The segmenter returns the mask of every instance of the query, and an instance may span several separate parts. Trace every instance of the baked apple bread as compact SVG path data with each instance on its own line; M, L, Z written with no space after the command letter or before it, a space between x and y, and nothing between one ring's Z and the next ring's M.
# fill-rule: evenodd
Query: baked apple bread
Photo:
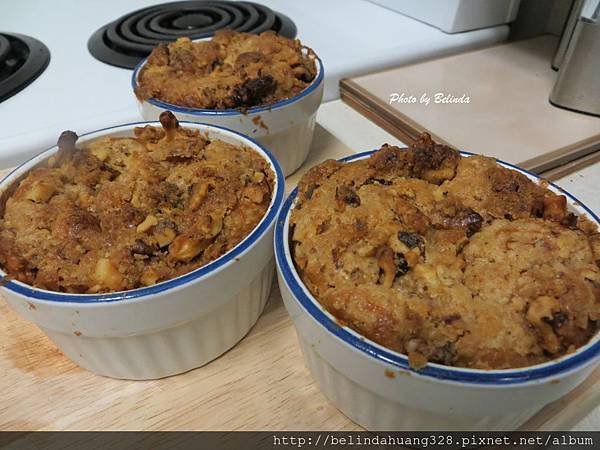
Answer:
M192 108L211 109L243 109L266 105L295 96L308 86L316 77L315 54L298 41L283 37L271 32L264 32L258 35L223 30L216 32L212 40L192 42L189 38L180 38L174 42L157 46L152 52L138 77L138 85L135 92L139 100L154 98L175 105Z
M163 128L148 126L135 128L135 137L105 137L77 146L75 133L66 132L61 135L58 153L51 157L46 166L35 168L3 195L0 219L0 264L10 277L36 287L54 291L77 293L93 293L122 291L150 285L179 276L213 261L243 240L260 221L269 207L274 183L274 175L267 161L252 149L209 138L198 130L181 127L171 112L164 112L160 117Z
M590 220L567 211L565 196L557 195L518 172L499 165L494 159L481 156L462 157L456 150L434 143L426 133L408 150L385 145L368 158L347 163L329 160L311 169L300 181L297 202L290 219L290 241L294 261L301 278L318 301L344 325L395 351L407 354L412 367L421 368L428 362L480 369L503 369L534 365L562 356L587 343L597 331L600 314L600 234Z

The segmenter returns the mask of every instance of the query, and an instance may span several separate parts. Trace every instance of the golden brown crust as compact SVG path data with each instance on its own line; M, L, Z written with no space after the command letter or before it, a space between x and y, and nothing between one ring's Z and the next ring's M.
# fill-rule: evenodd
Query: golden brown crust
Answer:
M65 292L88 293L126 290L153 284L181 275L204 265L222 255L241 241L263 217L270 203L274 176L265 159L249 148L237 147L219 140L211 140L196 130L180 127L171 113L163 113L161 119L164 129L149 126L135 129L136 138L101 138L77 148L72 135L62 134L61 149L49 167L37 168L26 175L6 201L4 213L0 221L0 264L11 277L40 288Z
M211 109L245 108L270 104L296 95L310 84L316 76L316 65L312 51L302 46L299 40L293 40L268 32L255 35L224 30L216 33L212 40L193 42L186 37L169 44L161 44L153 50L145 67L140 71L136 95L141 100L153 98L184 107Z
M558 195L483 156L462 157L454 150L434 143L426 134L409 150L385 146L369 158L345 164L329 161L310 170L300 182L297 206L291 214L291 239L294 261L303 281L315 296L337 319L380 344L409 355L412 366L421 367L424 361L483 369L498 369L526 366L556 358L586 343L596 331L600 312L600 234L590 221L567 212L565 196Z

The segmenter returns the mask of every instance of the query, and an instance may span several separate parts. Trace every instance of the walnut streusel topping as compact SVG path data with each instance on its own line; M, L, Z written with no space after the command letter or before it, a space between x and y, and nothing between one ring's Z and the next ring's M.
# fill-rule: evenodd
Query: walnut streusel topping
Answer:
M458 366L485 369L512 368L537 364L563 355L585 344L597 332L600 315L600 234L588 218L567 212L565 196L555 194L516 171L510 170L483 156L462 157L457 151L435 143L425 134L409 149L385 146L366 159L345 163L329 160L311 169L300 181L297 205L290 220L293 257L301 278L316 298L340 321L378 343L408 355L412 365L419 366L427 361Z

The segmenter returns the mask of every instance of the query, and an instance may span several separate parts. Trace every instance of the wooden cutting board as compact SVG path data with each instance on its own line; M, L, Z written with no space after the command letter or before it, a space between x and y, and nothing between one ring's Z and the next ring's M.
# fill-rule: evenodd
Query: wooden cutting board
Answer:
M600 118L555 107L549 103L548 98L556 78L556 72L551 69L550 63L558 42L555 37L548 35L528 40L518 41L345 80L340 83L341 97L345 102L404 142L411 143L422 131L429 131L436 141L446 143L458 149L485 154L516 164L539 174L580 159L579 166L600 161ZM447 102L462 98L462 103L435 103L435 96L441 93Z
M98 376L79 368L69 360L32 324L21 319L0 299L0 430L312 430L337 430L352 431L362 429L342 415L320 392L304 364L293 325L286 312L276 282L267 305L257 324L239 344L218 359L203 367L178 376L152 381L122 381ZM591 411L600 401L600 368L583 384L566 397L547 406L523 427L529 430L547 430L568 429ZM338 158L354 152L318 126L310 158L300 171L287 180L288 192L306 169L327 158Z

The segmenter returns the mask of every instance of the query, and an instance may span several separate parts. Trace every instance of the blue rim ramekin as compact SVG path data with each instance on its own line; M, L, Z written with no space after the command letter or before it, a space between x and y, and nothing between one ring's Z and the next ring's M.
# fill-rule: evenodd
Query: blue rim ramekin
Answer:
M284 198L284 177L280 166L275 157L266 149L251 138L236 131L211 124L205 124L193 122L179 121L180 125L203 125L231 133L251 142L260 148L267 157L276 176L276 189L272 198L268 211L256 227L240 243L220 257L201 267L178 277L155 284L151 286L118 292L101 294L80 294L62 293L35 288L24 283L5 278L7 274L0 268L0 281L3 287L23 296L40 300L75 303L97 303L139 299L171 289L179 288L190 282L202 279L220 268L233 264L235 260L245 253L249 247L262 237L276 217ZM112 126L81 134L80 138L105 131L124 127L149 125L160 126L160 122L156 121L147 122L141 121ZM46 153L56 148L56 146L52 146L26 161L13 170L0 181L1 185L24 166L37 159L42 161Z
M243 111L236 109L208 109L184 107L152 98L144 100L155 107L181 113L202 116L221 116L244 115L249 115L262 112L275 110L286 106L296 102L307 96L319 87L324 77L324 68L320 58L315 57L318 66L317 75L310 85L299 93L292 97L275 102L268 105L249 108ZM147 62L147 57L137 64L132 74L131 81L131 85L134 93L138 85L137 81L139 73L143 67Z
M585 364L590 362L600 354L600 340L597 335L590 342L573 353L545 363L517 369L491 370L470 369L431 363L417 371L410 367L407 356L388 349L366 338L346 327L340 326L333 316L322 307L302 282L291 260L286 257L286 242L285 229L289 216L294 205L298 190L296 187L287 198L277 220L274 237L275 253L277 262L281 275L304 310L320 325L346 344L374 359L421 376L458 383L488 385L511 385L532 382L572 371ZM600 218L571 194L549 181L548 184L565 195L582 209L600 226ZM377 150L371 150L343 158L339 161L347 162L368 157ZM542 179L535 174L512 164L497 160L501 164L540 180ZM460 151L461 155L471 156L475 153Z

